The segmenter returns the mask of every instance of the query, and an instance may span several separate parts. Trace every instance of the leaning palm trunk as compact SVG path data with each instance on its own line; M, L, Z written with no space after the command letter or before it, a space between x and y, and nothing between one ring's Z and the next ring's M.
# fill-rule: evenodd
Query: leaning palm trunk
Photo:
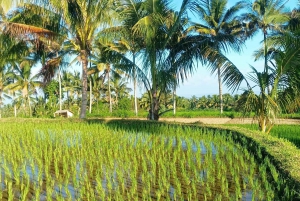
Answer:
M223 114L223 104L222 89L222 83L221 76L220 67L218 67L218 76L219 90L220 107L220 114Z
M82 119L86 117L86 113L87 99L87 70L88 62L87 58L88 54L86 50L82 50L81 52L82 70L82 100L80 112L80 118Z

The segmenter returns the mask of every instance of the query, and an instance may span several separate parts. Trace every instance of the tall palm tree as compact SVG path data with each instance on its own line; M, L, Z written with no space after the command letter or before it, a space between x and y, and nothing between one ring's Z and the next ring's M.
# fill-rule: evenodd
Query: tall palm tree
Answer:
M279 38L274 43L273 50L268 52L267 58L271 64L268 71L259 72L254 68L252 66L253 73L249 75L249 80L255 83L255 86L246 90L239 101L239 105L243 110L245 114L254 111L256 120L258 120L259 128L263 133L269 133L275 123L276 118L281 111L285 111L287 107L295 102L300 97L299 74L298 68L300 60L300 40L299 36L288 33ZM260 92L259 94L255 94L253 90L254 87L258 87Z
M111 78L111 90L113 91L115 98L115 103L118 104L119 99L123 98L124 97L129 97L129 93L131 90L132 89L127 86L128 84L128 82L127 82L125 77L115 76Z
M64 25L68 27L69 35L70 39L70 43L79 56L78 58L82 65L82 99L80 113L80 118L85 118L86 114L87 102L87 82L88 60L92 50L92 43L98 32L100 27L105 27L113 18L110 17L114 14L111 13L115 10L112 9L115 5L114 1L110 0L92 0L88 1L82 0L69 0L65 1L53 0L46 1L42 0L37 0L39 1L35 1L59 14L60 14L64 22Z
M41 85L41 83L37 78L38 75L32 75L32 66L30 62L25 60L19 65L14 67L11 72L8 72L7 75L10 79L14 80L14 82L10 84L6 85L4 89L6 89L14 92L15 91L20 91L24 100L28 105L29 111L29 115L31 116L32 115L31 106L31 100L30 96L35 93L36 93L36 89Z
M199 16L200 23L193 23L189 29L193 32L197 33L201 36L201 40L208 45L204 48L202 54L204 54L209 63L208 63L212 73L217 72L219 88L220 112L222 115L223 111L222 84L221 78L222 74L221 70L226 71L230 70L230 68L235 68L235 66L230 60L226 58L225 54L232 50L236 52L240 52L244 44L245 38L245 34L242 25L238 19L242 8L247 4L241 1L229 8L227 8L228 4L228 0L200 0L195 2L194 12ZM214 54L220 54L220 56L214 56Z
M143 63L143 70L145 75L149 75L145 86L150 95L151 99L150 120L158 120L159 116L159 93L160 89L164 84L159 82L161 81L165 82L166 77L161 76L166 75L165 56L167 48L168 43L172 37L180 23L182 18L186 12L190 0L184 0L178 13L174 18L173 12L170 8L169 1L165 0L147 0L142 2L141 8L143 11L137 23L133 27L134 34L142 36L144 39L144 46L142 50L144 60Z
M142 16L141 10L142 2L141 0L125 0L124 2L123 0L123 5L120 12L120 19L121 17L123 23L119 28L118 26L120 33L121 31L121 36L119 42L125 46L127 50L131 53L132 57L132 74L134 89L133 88L134 94L134 105L136 117L138 115L137 94L137 76L136 61L137 55L140 49L142 49L143 41L142 37L134 34L133 28L134 26Z
M8 77L7 78L7 73L11 67L17 63L18 63L19 59L24 57L29 53L28 50L27 44L23 41L16 40L8 35L4 33L0 34L0 108L3 103L3 101L4 97L2 95L4 91L5 86L11 82L14 81Z
M261 31L263 35L264 58L264 70L267 74L269 68L267 54L268 56L268 50L267 39L269 34L273 34L277 31L283 31L282 28L285 23L289 20L287 13L284 12L285 6L285 0L255 0L253 3L248 5L251 8L249 13L245 14L242 16L245 22L246 27L249 31L253 32L257 31Z

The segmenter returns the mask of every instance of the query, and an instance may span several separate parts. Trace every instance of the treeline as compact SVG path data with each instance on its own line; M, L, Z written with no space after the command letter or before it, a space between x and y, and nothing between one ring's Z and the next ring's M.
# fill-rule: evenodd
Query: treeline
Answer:
M300 105L299 65L300 61L300 17L298 4L291 10L285 10L285 2L277 0L269 0L237 1L230 7L227 0L187 0L177 1L178 9L173 8L175 1L163 0L79 0L73 1L41 0L11 1L1 1L0 34L0 113L5 116L2 111L9 107L5 102L13 102L13 113L28 116L42 116L52 114L54 109L69 109L83 119L102 103L109 104L109 114L121 105L121 100L131 99L127 94L126 83L129 77L133 83L134 113L139 116L139 105L136 94L138 88L143 89L149 98L150 104L142 98L139 102L147 105L149 120L157 120L166 111L170 110L165 96L172 96L174 114L178 105L176 91L181 82L185 82L200 66L207 67L210 72L217 75L219 88L219 105L211 100L201 103L194 101L189 108L220 108L220 113L234 106L227 106L226 97L223 98L222 90L223 84L234 93L240 88L242 82L246 87L237 102L238 108L245 115L253 112L261 132L269 132L280 113L297 111ZM245 76L234 62L226 57L230 50L241 54L245 45L255 34L261 38L262 43L254 53L254 60L263 60L261 68L248 67L253 71ZM76 81L69 86L64 86L63 76L67 76L66 69L79 65L82 69L77 75ZM60 89L53 92L57 81ZM36 66L40 66L38 73L34 70ZM119 86L124 85L122 90L115 86ZM58 106L55 97L59 97ZM191 14L195 20L190 19Z

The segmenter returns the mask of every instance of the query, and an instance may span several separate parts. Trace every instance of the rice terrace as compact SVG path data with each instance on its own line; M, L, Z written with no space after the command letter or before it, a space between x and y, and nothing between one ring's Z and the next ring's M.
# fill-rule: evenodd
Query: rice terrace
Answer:
M5 121L1 121L1 186L0 197L5 200L156 200L299 200L299 171L291 169L295 167L289 163L292 157L281 163L278 159L282 159L268 151L269 147L264 147L263 142L291 150L281 152L279 156L284 157L292 151L299 158L299 150L288 142L270 137L261 141L251 139L249 134L243 135L244 130L237 131L194 124L180 124L125 120L105 121L96 120L86 121L52 120L26 120L13 123ZM254 132L250 135L261 135ZM299 160L295 161L299 166Z
M300 0L77 0L0 0L0 201L74 201L300 201Z

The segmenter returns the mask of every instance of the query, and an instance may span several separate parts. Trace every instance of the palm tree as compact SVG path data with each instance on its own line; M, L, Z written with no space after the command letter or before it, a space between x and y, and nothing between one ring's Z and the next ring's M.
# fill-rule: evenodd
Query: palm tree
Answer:
M242 16L245 22L246 27L249 31L253 32L261 30L263 34L264 58L264 70L268 75L268 70L269 68L267 55L268 51L267 39L269 34L278 31L283 31L282 28L285 23L289 21L288 16L284 11L284 5L286 1L282 0L255 0L252 4L248 5L251 9L249 13L245 14Z
M134 105L136 117L138 115L137 94L137 76L136 61L137 55L140 50L142 47L143 39L139 36L134 34L133 28L134 26L138 21L141 17L141 11L142 1L140 0L125 0L121 9L120 14L120 19L121 17L123 23L122 24L118 29L121 34L120 40L118 42L119 44L123 44L130 53L131 53L132 57L132 74L134 89Z
M151 109L151 100L149 94L150 93L146 93L142 94L142 96L139 100L139 107L143 109L149 110L150 107Z
M259 72L254 68L252 67L253 73L249 75L249 79L256 84L253 88L249 87L244 93L239 101L239 107L244 110L244 114L254 111L255 115L254 118L258 119L259 129L265 133L269 133L275 123L276 118L281 111L285 111L289 105L293 104L300 96L300 87L298 83L299 77L299 71L297 68L300 61L300 40L299 35L294 35L289 33L284 35L274 42L273 51L269 51L267 57L271 64L268 71ZM252 89L257 86L260 92L259 94L255 94Z
M10 36L15 34L23 38L20 39L26 39L26 42L30 48L30 52L29 57L36 63L40 62L42 64L42 68L40 73L43 77L44 81L44 85L46 85L54 75L54 73L57 68L62 62L61 55L58 58L58 52L61 47L59 45L62 41L63 37L55 37L56 41L49 40L49 33L54 36L56 32L57 36L58 36L58 32L63 35L66 31L64 27L60 25L60 16L52 12L37 5L33 4L25 4L19 9L15 10L12 15L8 18L4 24L4 31L9 32ZM44 33L38 33L42 30L44 30ZM51 39L55 39L52 36ZM14 32L16 29L16 33ZM37 32L37 34L33 33Z
M11 82L14 81L7 77L7 73L11 67L17 63L19 59L25 57L28 53L28 48L25 42L23 41L16 40L10 37L8 34L3 33L1 34L0 35L0 56L1 54L0 61L0 108L3 103L3 101L4 97L2 95L4 91L5 86Z
M165 63L166 61L165 56L167 48L168 43L172 37L180 23L182 18L186 11L189 1L185 0L182 3L181 9L177 14L174 19L174 13L169 7L169 1L165 0L147 0L142 2L141 8L143 9L142 15L140 17L138 21L133 27L134 34L142 36L144 39L144 45L141 51L143 55L144 60L142 69L145 75L149 75L147 81L145 79L145 87L150 95L151 99L150 120L158 120L159 116L159 106L160 102L159 97L159 92L164 90L159 89L165 86L166 80L164 80L168 78L172 80L174 74L170 72L168 74L166 67ZM165 77L162 75L168 75L170 76ZM170 78L172 74L172 79ZM163 83L159 82L162 81Z
M111 79L111 90L113 91L115 98L115 103L118 104L118 100L124 97L129 97L129 94L132 89L127 86L128 84L125 77L121 77L117 75L112 78Z
M7 17L5 13L6 9L3 9L2 5L1 3L0 10L0 19L1 33L3 34L7 34L12 38L24 41L29 41L29 40L37 42L38 41L42 38L45 41L49 41L56 35L53 31L46 28L45 27L50 24L43 22L42 25L40 20L37 20L38 15L30 19L28 19L28 14L26 17L21 15L18 15L20 11L20 10L24 11L28 11L25 6L21 8L23 9L16 9L13 14L15 15L7 15L10 17ZM16 0L12 1L7 1L11 3L10 5L14 5L21 1ZM33 7L36 8L33 4L30 4L29 7ZM31 24L32 23L36 23L39 22L37 26ZM9 3L4 4L9 6ZM35 11L39 9L34 9ZM33 16L32 13L31 16ZM25 20L26 22L23 21ZM54 23L55 25L55 20Z
M82 65L82 99L80 113L80 118L85 118L86 114L87 102L87 80L88 62L88 58L91 54L93 48L92 43L98 32L100 27L104 28L113 18L111 18L114 10L112 9L115 5L114 1L110 0L100 0L102 1L94 0L89 1L81 0L66 0L68 1L51 0L47 1L41 0L36 1L37 2L42 5L52 10L61 16L65 24L68 28L70 38L69 43L77 53L79 56L78 58Z
M230 60L226 58L225 54L232 50L236 52L240 52L244 44L245 38L245 34L240 22L238 18L240 14L241 10L245 5L244 1L238 2L233 6L227 9L227 0L200 0L195 3L195 8L194 10L199 17L201 23L195 23L190 27L190 31L198 33L200 35L200 39L208 46L203 49L202 54L204 54L209 63L209 67L211 68L211 72L213 73L217 71L219 88L220 113L223 114L222 82L221 78L222 74L221 70L223 67L223 73L229 70L236 68L234 64ZM219 54L218 56L214 56L215 54Z
M37 75L32 75L32 69L30 61L26 60L25 60L19 65L14 67L11 72L8 72L7 75L10 79L14 80L14 82L5 86L4 90L5 89L9 90L13 92L17 91L21 91L22 93L22 97L24 100L24 102L28 104L29 109L29 113L30 117L32 115L31 106L31 100L30 95L36 93L36 89L41 85L41 82L37 80Z

